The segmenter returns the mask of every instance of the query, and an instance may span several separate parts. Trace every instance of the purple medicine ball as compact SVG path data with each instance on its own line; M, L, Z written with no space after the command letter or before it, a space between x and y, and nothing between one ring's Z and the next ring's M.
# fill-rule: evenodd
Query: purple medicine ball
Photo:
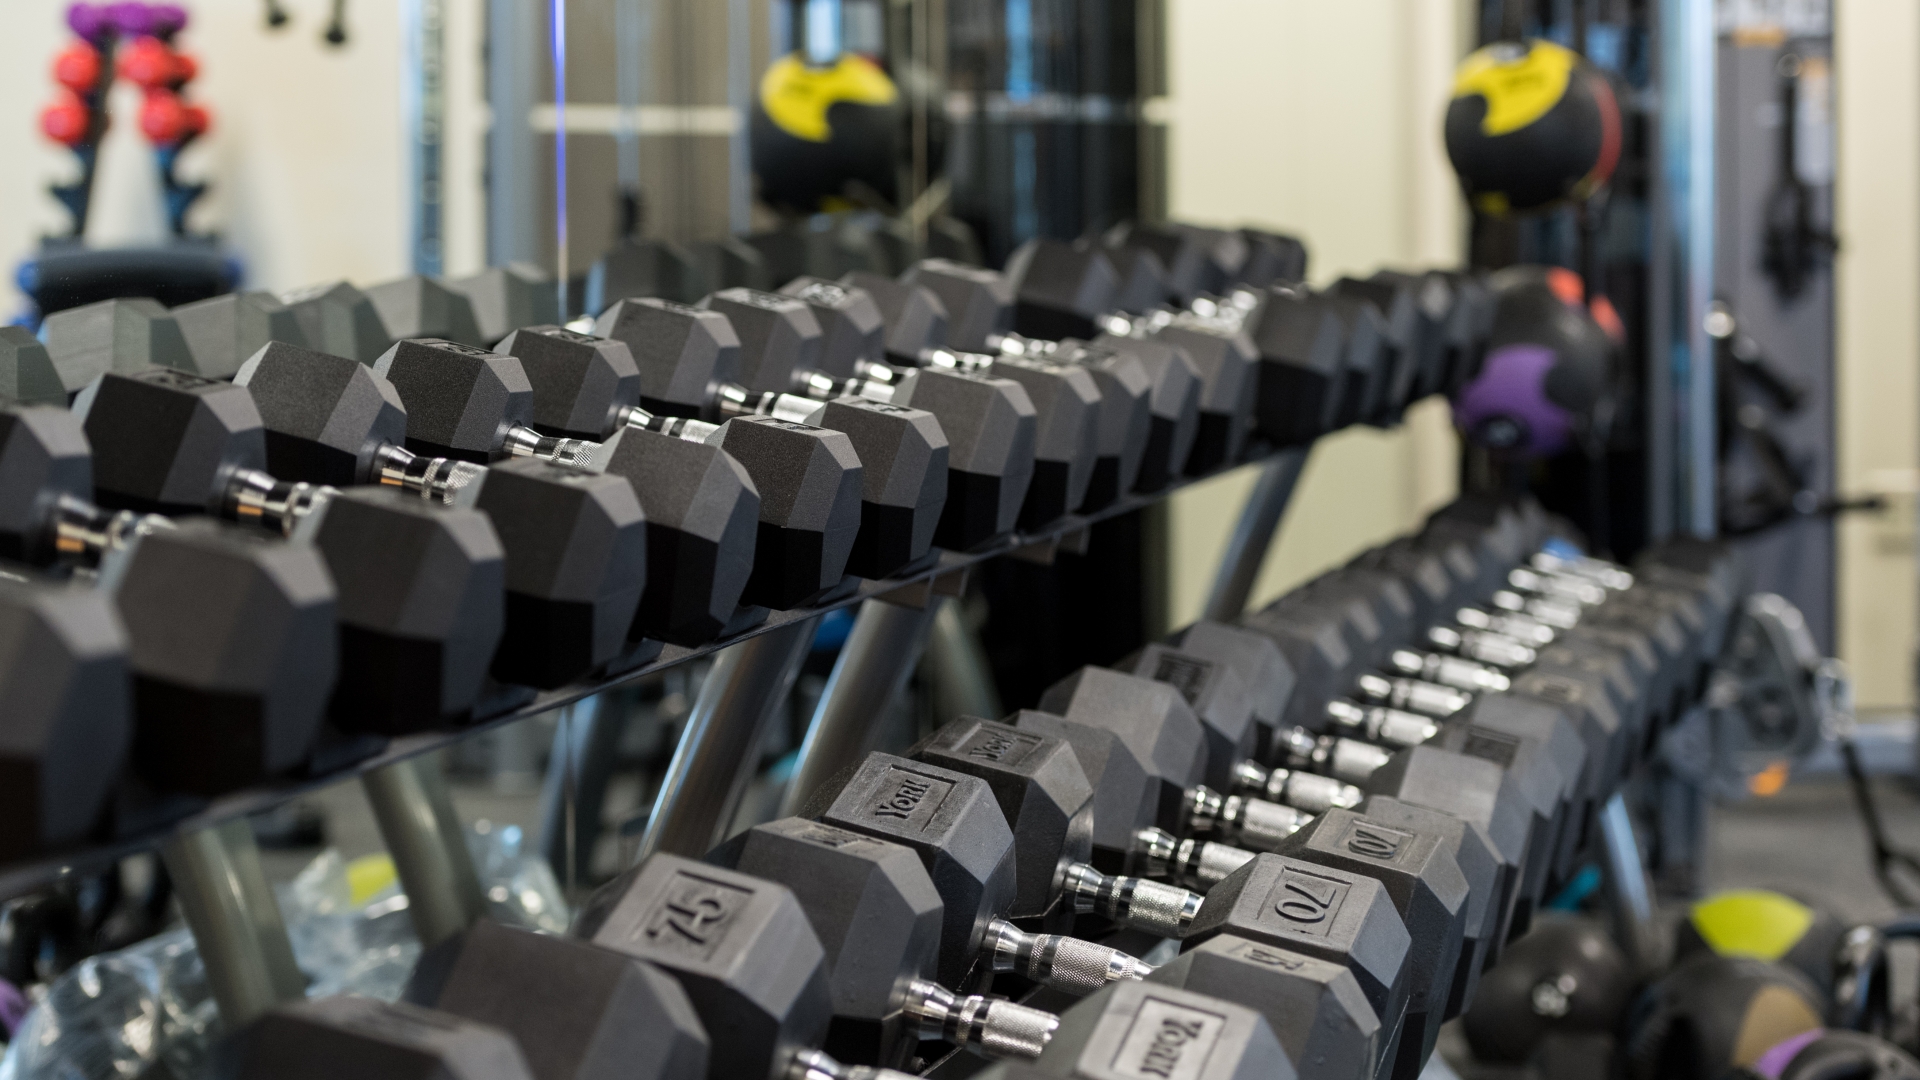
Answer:
M1574 424L1574 416L1547 396L1547 379L1558 358L1554 350L1544 345L1515 343L1489 352L1477 377L1460 391L1454 403L1455 422L1471 440L1494 449L1515 451L1530 456L1550 456L1567 448Z

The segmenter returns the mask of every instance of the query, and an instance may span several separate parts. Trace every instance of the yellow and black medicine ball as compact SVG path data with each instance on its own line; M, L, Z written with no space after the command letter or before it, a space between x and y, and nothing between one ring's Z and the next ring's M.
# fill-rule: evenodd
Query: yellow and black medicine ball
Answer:
M901 93L881 65L859 54L843 54L830 64L815 66L796 52L775 61L762 78L750 120L750 155L762 199L774 207L802 214L846 208L868 192L892 203L897 185L897 142L903 121Z
M1810 978L1825 993L1832 987L1834 958L1847 929L1834 914L1781 893L1756 888L1724 891L1695 903L1676 931L1675 953L1682 958L1704 952L1769 961L1791 967Z
M1590 197L1608 182L1620 156L1622 123L1618 104L1608 77L1575 52L1546 40L1495 43L1471 53L1458 69L1445 121L1445 145L1465 194L1477 211L1495 216L1541 209Z

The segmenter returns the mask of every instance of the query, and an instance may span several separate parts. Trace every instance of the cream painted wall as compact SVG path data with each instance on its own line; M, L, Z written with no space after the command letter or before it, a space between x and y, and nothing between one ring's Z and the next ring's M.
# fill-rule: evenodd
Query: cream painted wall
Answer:
M1461 256L1462 224L1457 190L1440 141L1440 125L1455 63L1464 50L1463 6L1451 0L1174 0L1169 6L1170 206L1174 217L1202 222L1263 225L1295 233L1307 241L1317 282L1388 266L1455 265ZM1444 403L1427 402L1396 432L1353 430L1315 447L1252 598L1258 604L1372 544L1407 530L1454 494L1459 450ZM1175 626L1197 617L1252 475L1244 469L1176 498L1171 512L1169 618Z
M214 131L183 157L182 176L210 180L213 188L194 213L194 226L218 231L246 268L248 285L279 290L337 277L370 284L410 270L406 242L409 171L402 104L402 2L349 4L350 43L338 50L319 42L330 0L283 0L295 21L280 33L265 32L259 0L188 0L192 21L180 44L199 60L201 72L190 93L214 111ZM0 317L22 305L10 272L45 233L61 228L64 214L44 190L48 182L74 175L72 157L38 133L38 110L51 97L50 58L71 38L63 23L64 0L9 0L9 55L26 59L0 67L0 158L13 166L0 174L0 262L6 266ZM447 0L446 48L449 109L445 175L448 272L470 272L484 266L482 174L485 114L480 80L483 0ZM115 123L102 154L89 241L104 244L153 241L163 227L150 149L137 132L137 94L124 86L115 96Z
M1841 243L1837 267L1839 489L1844 493L1883 492L1894 500L1889 514L1845 516L1839 528L1839 650L1854 672L1859 703L1864 709L1913 707L1917 602L1914 493L1920 486L1920 296L1920 5L1872 0L1839 0L1836 11L1838 146L1837 230Z

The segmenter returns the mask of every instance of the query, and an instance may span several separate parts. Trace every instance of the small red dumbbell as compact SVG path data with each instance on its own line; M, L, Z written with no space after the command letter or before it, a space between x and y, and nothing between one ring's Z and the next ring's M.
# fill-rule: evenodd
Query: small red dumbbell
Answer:
M42 109L40 117L41 129L48 137L69 147L76 147L86 142L90 132L90 114L86 106L76 97L70 94L63 94L60 99Z
M98 86L102 69L101 57L97 49L87 42L77 40L56 56L53 67L53 76L56 81L77 95L83 95L93 92Z

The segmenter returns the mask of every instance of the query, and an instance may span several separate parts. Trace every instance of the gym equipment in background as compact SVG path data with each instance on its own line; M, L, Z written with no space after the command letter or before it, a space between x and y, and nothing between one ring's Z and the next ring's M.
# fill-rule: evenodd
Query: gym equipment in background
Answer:
M181 153L212 126L209 110L186 99L186 90L199 69L192 57L176 48L176 38L188 25L188 15L178 4L74 3L67 8L66 22L78 38L56 57L52 73L62 88L56 101L41 110L41 132L73 151L81 174L72 182L51 184L48 190L68 210L69 228L64 235L43 240L41 251L18 268L18 285L33 301L32 321L59 310L119 297L149 297L174 306L228 292L239 280L238 266L215 251L209 237L189 232L187 217L209 185L182 180L177 171ZM101 142L109 126L108 97L116 74L144 91L137 123L154 150L172 243L160 247L103 250L83 246Z

